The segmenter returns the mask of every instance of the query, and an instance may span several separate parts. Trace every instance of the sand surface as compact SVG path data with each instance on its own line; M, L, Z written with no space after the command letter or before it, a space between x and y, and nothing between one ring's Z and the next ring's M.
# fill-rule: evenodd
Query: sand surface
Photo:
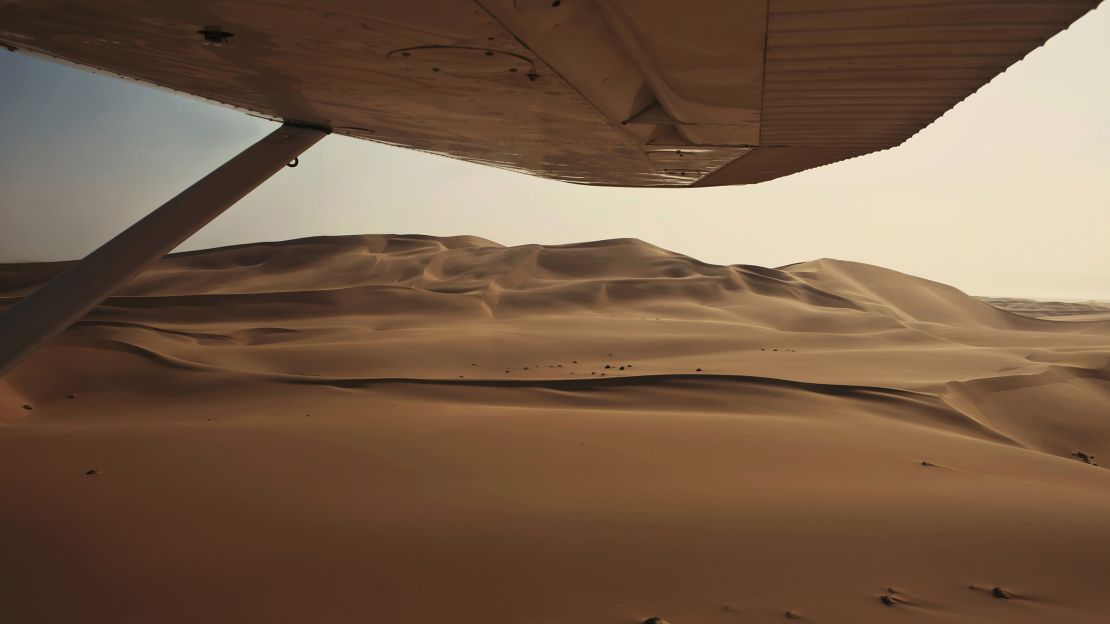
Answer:
M170 256L0 381L0 622L367 622L485 624L632 624L656 616L672 624L775 622L1110 622L1110 470L1110 397L1110 320L1043 320L1001 310L941 284L862 264L822 259L775 269L708 264L634 240L510 248L472 237L351 236L241 246ZM0 293L8 304L62 268L60 264L0 265Z

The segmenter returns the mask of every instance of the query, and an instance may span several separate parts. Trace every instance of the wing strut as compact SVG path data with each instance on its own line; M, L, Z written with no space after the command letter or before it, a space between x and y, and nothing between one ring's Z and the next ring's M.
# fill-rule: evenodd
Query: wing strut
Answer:
M212 172L12 306L0 316L0 377L15 366L44 342L67 328L154 262L165 255L328 134L327 130L290 124L285 124Z

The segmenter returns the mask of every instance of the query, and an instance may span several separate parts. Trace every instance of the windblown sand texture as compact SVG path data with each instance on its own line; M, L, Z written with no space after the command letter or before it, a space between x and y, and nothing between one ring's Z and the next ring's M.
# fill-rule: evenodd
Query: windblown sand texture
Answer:
M1110 622L1110 471L1110 391L1110 321L1035 319L1000 310L943 285L869 265L823 259L775 269L711 265L634 240L509 248L474 237L352 236L249 245L171 255L0 381L0 622L149 622L634 624L656 616L672 624L775 622ZM0 292L8 304L64 267L60 263L0 266Z

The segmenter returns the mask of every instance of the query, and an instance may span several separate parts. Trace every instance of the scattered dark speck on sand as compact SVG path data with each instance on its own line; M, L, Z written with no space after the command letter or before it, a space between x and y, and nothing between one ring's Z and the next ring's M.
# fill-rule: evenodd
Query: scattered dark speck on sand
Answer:
M90 469L85 472L85 476L90 476L97 475L98 471L95 469Z
M702 369L697 367L696 372L702 372Z
M1093 460L1095 459L1095 455L1089 455L1081 451L1070 453L1079 460L1085 463L1095 465Z
M1011 593L999 587L995 587L991 589L991 593L995 598L1002 599L1009 599L1013 596Z
M76 397L77 396L73 394L70 394L66 395L67 400L68 399L75 399Z
M881 603L887 606L893 606L897 603L894 598L888 595L882 595L879 599Z
M927 461L921 461L921 465L927 467L936 467L936 465Z
M28 404L25 404L21 407L25 410L32 410L33 408L32 406Z
M625 366L621 366L620 365L619 370L625 370Z
M576 364L579 362L576 360L572 360L572 363Z
M611 367L612 366L607 364L604 368L606 369L610 369Z

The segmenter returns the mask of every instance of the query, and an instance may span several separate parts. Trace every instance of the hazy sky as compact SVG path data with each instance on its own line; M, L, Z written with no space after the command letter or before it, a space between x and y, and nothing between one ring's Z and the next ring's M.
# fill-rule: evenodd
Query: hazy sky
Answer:
M974 294L1110 299L1110 7L1102 6L993 81L899 148L754 186L705 189L607 189L554 182L337 136L328 137L303 155L300 168L284 170L183 245L187 249L324 234L382 233L473 234L507 244L570 242L632 236L710 262L775 266L824 256L873 263L955 285ZM0 261L67 259L82 256L271 130L275 124L194 99L12 53L0 54Z

